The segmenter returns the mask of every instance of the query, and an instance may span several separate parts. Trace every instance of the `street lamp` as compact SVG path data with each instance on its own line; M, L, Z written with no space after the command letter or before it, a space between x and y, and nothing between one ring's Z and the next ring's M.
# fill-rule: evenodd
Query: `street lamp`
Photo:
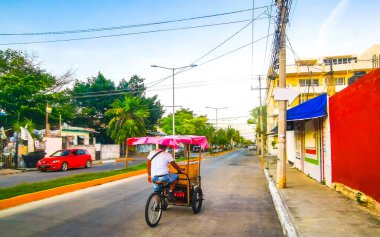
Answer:
M211 109L215 109L216 113L216 130L218 130L217 115L218 108L219 109L227 109L227 107L216 108L214 107L205 107Z
M192 64L190 65L189 65L181 67L177 67L173 68L161 66L155 65L151 65L151 67L153 67L165 69L172 70L173 88L173 105L172 118L173 122L172 120L173 126L172 124L173 130L173 137L175 134L175 102L174 85L174 80L175 70L188 68L195 67L198 65Z

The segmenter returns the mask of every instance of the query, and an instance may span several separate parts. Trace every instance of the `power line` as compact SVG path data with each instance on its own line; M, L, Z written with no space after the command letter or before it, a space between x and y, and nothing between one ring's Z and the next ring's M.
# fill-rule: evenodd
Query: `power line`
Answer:
M247 75L247 76L238 77L234 77L221 79L215 79L211 81L199 81L183 83L178 83L175 88L177 89L184 88L191 88L210 85L211 84L218 84L222 82L225 83L231 83L239 81L249 81L251 76ZM115 89L115 90L93 91L79 93L75 93L74 92L73 97L78 98L82 98L82 96L91 95L97 96L97 94L104 95L102 96L108 95L112 96L113 95L117 95L131 93L138 93L142 91L139 89ZM153 89L156 91L172 89L170 85L162 85ZM152 91L149 89L145 90L148 91Z
M266 12L262 13L256 18L252 20L242 28L240 29L217 46L205 54L201 57L194 61L194 63L202 59L230 40L248 26L255 20L257 20L261 18L259 17L265 13ZM234 50L228 52L224 54L212 59L205 62L197 66L203 65L212 61L216 60L220 58L228 55L248 46L261 40L265 38L269 38L266 36L257 40L242 46ZM149 89L158 84L172 77L170 76L172 75L165 77L156 81L152 82L148 84L147 85L146 89ZM113 95L118 95L128 93L132 91L129 91L121 92L115 91L116 93L110 94ZM187 68L187 69L176 72L175 75L178 74L182 73L188 70L193 69L191 68ZM92 95L94 96L80 96L80 98L89 97L94 97L97 95ZM100 95L103 96L107 96L105 95ZM78 95L77 98L79 98Z
M125 33L107 35L95 36L88 37L74 38L67 39L47 40L37 41L21 42L1 43L0 45L17 45L36 44L49 43L64 42L77 41L95 39L106 38L117 37L133 35L145 34L152 33L165 32L183 30L202 28L210 27L213 26L217 26L233 24L245 22L249 21L251 20L237 20L239 21L234 21L218 23L202 25L194 26L183 27L164 29L135 32Z
M261 18L260 18L266 11L262 13L256 18L252 18L252 20L247 24L236 32L221 43L217 46L199 58L192 63L193 64L197 63L199 61L204 58L211 53L224 44L230 40L242 31L251 24L253 25L254 21L256 20L263 19ZM253 42L253 39L252 40Z
M264 71L264 69L267 62L267 50L268 44L269 34L271 23L271 17L269 17L268 20L267 36L268 36L266 40L266 44L265 48L264 59L263 70L262 74ZM271 16L272 12L272 5L270 8L269 16Z
M205 54L188 65L195 64L199 61L207 56L217 49L230 40L234 37L251 24L252 24L254 20L258 20L262 18L259 17L265 13L264 11L263 13L259 15L256 19L251 20L251 21L236 32L232 35L226 39L221 43ZM172 75L165 77L154 82L153 83L150 87L154 86L170 78L171 78ZM175 75L185 72L194 68L185 68L185 69L175 72Z
M226 83L234 83L238 81L250 81L252 76L248 75L246 76L238 77L219 79L215 79L211 81L199 81L183 83L178 83L175 89L185 89L198 87L207 86L211 84L220 84L221 82ZM118 89L114 90L94 91L92 91L79 93L75 93L71 96L78 99L83 98L87 98L101 96L114 96L131 93L138 93L143 92L139 89ZM173 88L169 85L162 85L158 87L154 87L154 91L170 90ZM148 92L153 90L152 88L148 88L144 91Z
M180 19L155 22L136 24L128 25L116 26L97 28L83 29L73 30L59 31L41 32L37 32L15 33L0 33L0 36L24 36L47 35L52 35L73 34L82 33L97 32L115 30L142 27L148 26L165 24L179 22L195 20L214 17L222 16L240 13L249 11L254 10L252 9L242 9L244 10L240 10L228 12L214 14L202 16L186 18ZM254 9L258 9L267 8L267 6L264 6L255 8Z
M240 47L226 53L214 58L203 63L198 65L199 66L200 66L213 61L225 56L226 56L239 50L249 46L254 43L258 43L257 42L262 40L268 37L269 36L265 36L261 38L256 40L253 42L251 42ZM273 35L272 33L271 35Z

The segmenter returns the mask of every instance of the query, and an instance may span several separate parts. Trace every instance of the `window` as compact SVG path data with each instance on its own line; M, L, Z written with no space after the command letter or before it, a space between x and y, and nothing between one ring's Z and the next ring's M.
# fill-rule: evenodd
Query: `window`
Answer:
M299 83L300 87L313 86L319 86L319 80L317 79L299 79Z
M77 153L79 155L84 155L87 153L83 150L78 150Z
M336 85L345 85L345 78L343 77L340 77L336 78L335 83L336 81Z
M327 66L329 66L331 63L331 61L333 65L343 64L347 64L351 63L352 60L354 60L356 64L357 58L355 57L350 57L348 58L331 58L323 59L323 63Z
M77 144L80 145L84 145L84 136L77 136Z

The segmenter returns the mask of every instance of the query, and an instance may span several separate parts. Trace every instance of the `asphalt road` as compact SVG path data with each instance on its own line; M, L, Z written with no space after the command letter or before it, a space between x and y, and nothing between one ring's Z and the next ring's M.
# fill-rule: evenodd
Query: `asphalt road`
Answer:
M1 236L17 237L28 236L76 236L217 236L282 236L282 230L268 189L263 171L260 167L259 160L246 150L238 150L219 157L206 158L202 163L202 187L205 197L201 212L195 216L190 207L178 207L170 206L168 210L164 212L159 225L155 228L151 228L146 225L144 217L144 209L146 200L152 189L151 184L147 183L146 175L142 175L66 194L5 210L0 211L0 222Z

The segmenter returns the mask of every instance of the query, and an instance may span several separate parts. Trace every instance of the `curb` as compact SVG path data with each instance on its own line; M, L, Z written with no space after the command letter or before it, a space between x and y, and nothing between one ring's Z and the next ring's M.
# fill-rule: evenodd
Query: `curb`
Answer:
M143 170L135 171L123 174L116 175L94 180L82 182L81 183L73 184L45 190L33 193L27 194L6 199L0 200L0 210L1 210L31 202L43 199L62 194L75 191L86 188L103 184L114 181L131 177L147 173L146 169Z
M121 162L132 161L137 160L134 158L114 158L116 159L111 159L99 160L95 160L91 163L94 165L96 165L108 163Z
M268 184L272 197L277 214L283 230L284 236L291 237L297 237L299 236L296 230L295 226L290 217L290 215L287 208L285 203L281 196L281 195L274 182L269 175L268 171L264 169L265 176L267 180Z

